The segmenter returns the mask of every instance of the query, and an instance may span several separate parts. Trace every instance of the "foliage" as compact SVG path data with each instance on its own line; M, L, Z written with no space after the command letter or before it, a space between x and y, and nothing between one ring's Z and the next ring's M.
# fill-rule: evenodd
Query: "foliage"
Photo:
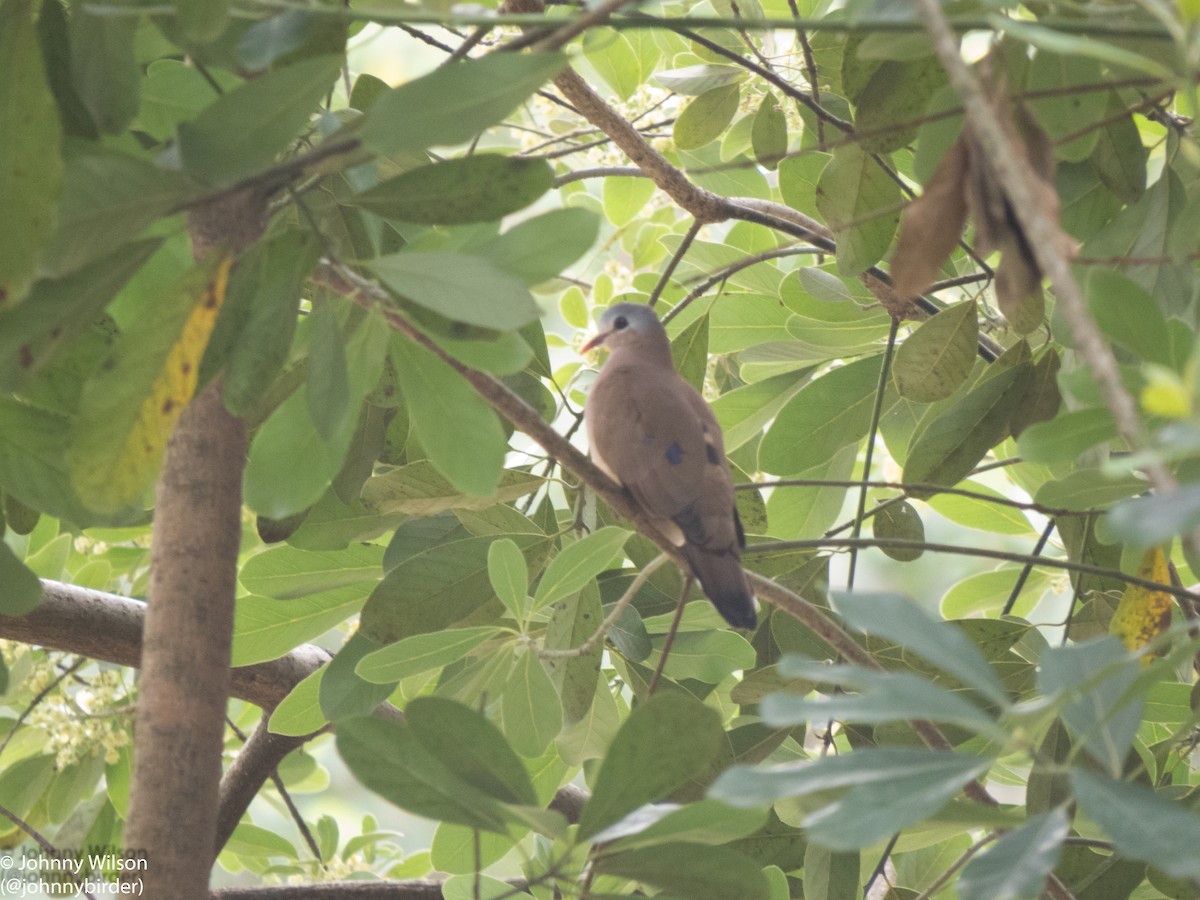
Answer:
M897 897L1193 897L1199 886L1194 637L1197 527L1200 523L1199 154L1189 119L1197 105L1195 4L956 3L952 24L990 52L974 66L994 118L1032 171L1037 210L1062 240L1034 247L911 4L873 1L668 2L607 20L583 9L497 19L440 4L173 3L151 7L3 0L0 13L0 463L0 633L5 641L0 838L10 847L29 839L15 819L60 847L119 844L130 801L132 672L13 625L38 606L45 580L145 598L155 477L175 421L196 393L217 383L226 408L251 427L232 665L295 659L314 641L336 654L270 709L231 700L228 755L258 726L299 738L333 727L286 757L267 799L329 786L312 747L331 744L361 784L407 812L438 822L431 849L412 846L373 814L348 836L328 814L298 825L307 846L253 807L217 860L287 890L286 879L449 877L444 896L853 897L882 876ZM756 633L732 633L705 602L690 603L666 660L663 646L682 579L670 564L636 580L658 549L612 512L536 426L575 436L594 365L576 354L600 309L619 300L658 301L682 373L705 391L726 434L752 571L801 596L828 629L819 634L766 602ZM265 235L239 254L234 220L199 261L188 252L188 212L246 192L270 199ZM1102 342L1081 338L1042 253L1068 254ZM437 56L424 72L386 70L371 42ZM864 566L916 596L854 590ZM571 783L588 788L581 810L550 802Z

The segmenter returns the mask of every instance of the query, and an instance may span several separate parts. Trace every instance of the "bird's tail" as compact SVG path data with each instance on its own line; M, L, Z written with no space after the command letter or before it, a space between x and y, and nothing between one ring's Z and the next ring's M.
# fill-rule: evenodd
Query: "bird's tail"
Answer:
M736 628L754 629L757 625L755 602L738 556L732 551L717 552L709 551L691 544L684 549L692 569L706 595L729 624Z

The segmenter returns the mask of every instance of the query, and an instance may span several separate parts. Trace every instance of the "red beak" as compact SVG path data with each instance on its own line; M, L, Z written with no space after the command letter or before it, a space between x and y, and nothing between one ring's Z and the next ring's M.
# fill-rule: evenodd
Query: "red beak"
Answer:
M607 335L603 333L598 333L584 344L581 349L581 353L586 353L594 349L602 344Z

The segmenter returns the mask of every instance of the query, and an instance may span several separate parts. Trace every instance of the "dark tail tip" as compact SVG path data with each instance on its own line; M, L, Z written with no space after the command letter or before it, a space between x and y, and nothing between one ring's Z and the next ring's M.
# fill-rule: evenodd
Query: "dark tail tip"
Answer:
M739 559L732 552L718 553L709 552L693 547L687 547L687 555L702 589L726 621L735 628L753 630L757 625L755 603Z

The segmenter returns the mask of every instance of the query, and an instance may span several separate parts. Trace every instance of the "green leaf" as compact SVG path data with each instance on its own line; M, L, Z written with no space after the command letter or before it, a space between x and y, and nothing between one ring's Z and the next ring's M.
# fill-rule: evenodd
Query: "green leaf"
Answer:
M755 115L751 135L752 146L755 156L762 165L769 169L777 169L788 150L788 138L786 117L778 101L772 92L767 90Z
M1121 853L1150 863L1173 877L1195 880L1200 878L1200 859L1193 851L1200 836L1200 817L1177 802L1171 802L1142 786L1120 781L1080 769L1073 769L1070 776L1072 788L1083 813L1105 831Z
M420 460L369 478L362 490L361 499L367 509L378 514L404 514L427 517L434 516L451 509L470 510L488 509L499 503L510 502L533 492L543 483L542 479L524 472L505 469L495 496L485 497L461 492L442 476L428 460Z
M200 44L210 43L220 36L225 29L229 18L229 0L173 0L176 20L187 40Z
M546 659L545 664L556 687L562 704L564 724L571 725L581 720L590 710L597 693L598 675L604 650L602 640L589 653L556 659ZM544 645L547 650L561 650L579 647L596 632L603 615L601 607L599 589L593 584L588 584L576 595L555 604L546 631ZM614 628L608 636L618 646Z
M541 609L580 590L600 573L610 566L631 535L630 531L614 526L607 526L563 548L550 563L542 577L534 597L534 611Z
M281 519L312 506L318 500L341 469L355 434L358 416L349 416L331 440L325 441L312 424L305 389L290 395L260 428L252 443L245 478L245 502L259 514L274 519ZM349 378L348 405L356 411L378 381L391 332L382 324L379 313L373 313L360 323L348 340L346 350Z
M904 472L905 482L954 485L966 477L979 462L1007 433L1009 415L1023 402L1025 389L1032 375L1032 364L1024 363L985 378L929 424L910 446Z
M505 732L511 745L524 757L534 759L541 757L550 743L561 731L563 723L561 703L553 683L536 651L528 649L521 656L505 683L501 698L501 706Z
M580 821L579 836L581 840L589 838L644 804L660 801L709 766L725 741L719 715L688 695L658 694L636 707L623 724L611 743L595 780L592 796L584 808Z
M1107 507L1116 502L1144 492L1149 487L1145 479L1132 475L1109 475L1097 469L1080 469L1058 479L1047 481L1035 492L1034 499L1039 505L1079 512Z
M545 160L527 159L488 153L447 160L407 171L352 197L351 203L385 218L434 225L455 225L498 220L531 204L551 188L554 172Z
M888 249L898 226L901 202L899 186L856 144L836 149L821 175L816 190L816 206L822 217L837 236L837 270L844 275L856 275L881 260Z
M618 177L614 176L605 178L601 189L603 209L606 218L613 226L622 227L629 224L642 210L656 191L655 183L648 178L636 177Z
M322 728L328 721L320 709L320 683L326 673L323 666L304 678L271 711L268 726L271 733L290 736L301 736L310 734Z
M1099 133L1090 161L1105 186L1125 204L1135 203L1146 189L1146 164L1149 154L1147 148L1143 145L1140 133L1131 113L1120 114L1127 108L1116 91L1109 91L1108 103L1104 118L1105 122Z
M476 252L485 257L500 268L523 281L527 286L535 286L558 276L570 265L584 256L594 244L599 231L599 218L593 211L576 207L555 210L521 221L493 240L477 248Z
M1095 268L1087 278L1085 292L1092 314L1103 333L1117 345L1128 349L1145 361L1158 363L1164 366L1171 366L1170 341L1167 329L1167 323L1154 299L1138 284L1118 273Z
M1156 494L1119 503L1108 512L1107 521L1114 535L1120 539L1134 545L1147 547L1157 544L1169 542L1175 535L1187 533L1200 522L1200 484L1181 485L1177 490L1164 494Z
M464 658L485 641L497 635L497 629L490 625L464 628L453 628L443 631L414 635L387 645L363 657L357 664L356 673L365 680L376 683L395 683L411 676L443 667Z
M1038 123L1055 146L1055 153L1061 159L1076 162L1086 159L1097 145L1099 130L1093 126L1104 117L1108 99L1106 92L1094 90L1095 85L1106 83L1100 65L1096 60L1078 55L1039 49L1030 64L1026 89L1036 94L1026 102ZM1078 135L1069 140L1063 140L1072 135Z
M888 153L906 146L917 133L919 122L931 97L945 83L946 77L937 57L931 54L919 59L908 61L886 60L872 73L861 93L856 97L855 131L861 135L861 145L867 152Z
M858 900L862 893L860 886L860 855L856 852L835 852L814 842L808 842L804 851L804 888L806 900Z
M430 73L393 89L379 98L371 107L362 130L362 138L367 148L381 156L434 146L457 145L468 141L484 129L500 122L547 80L556 76L566 65L566 58L560 53L496 54L443 65Z
M709 316L705 315L698 318L690 324L671 341L671 354L676 369L685 380L699 391L703 391L703 386L707 371L708 357Z
M413 429L432 462L457 490L467 493L488 496L494 495L500 482L508 442L496 414L459 374L431 351L408 340L392 341L390 357L405 399Z
M974 643L954 626L934 617L905 596L891 593L854 594L840 592L834 595L835 606L847 624L863 632L899 643L981 692L986 697L1003 706L1008 704L1007 692Z
M424 817L502 833L508 818L501 803L454 775L444 762L426 749L408 726L373 718L357 718L341 723L337 729L337 750L355 777L368 788L403 809Z
M974 368L978 335L978 314L976 302L958 303L936 314L921 324L912 335L903 342L897 350L893 366L893 376L901 396L916 402L928 403L947 398L964 383Z
M693 150L704 146L718 138L729 124L737 110L740 96L740 86L735 83L710 90L691 100L680 113L673 127L673 139L676 147L682 150Z
M1081 453L1099 443L1117 438L1116 424L1107 407L1094 407L1063 412L1051 420L1033 424L1023 431L1018 439L1017 445L1022 458L1028 461L1050 465L1074 461Z
M253 174L267 167L290 143L308 121L340 72L343 64L342 56L328 55L309 59L280 68L224 94L192 120L180 124L178 130L179 151L185 171L202 182L213 184L229 183Z
M63 170L61 155L62 126L48 81L33 15L34 4L29 0L9 0L0 6L0 132L0 196L4 198L5 226L0 231L0 310L21 301L32 282L41 251L53 227Z
M961 895L984 900L1017 900L1040 895L1044 888L1046 878L1054 869L1061 854L1062 844L1068 833L1069 823L1066 813L1061 807L1031 819L1024 825L1005 834L969 861L956 885Z
M374 259L366 264L386 286L400 296L450 319L497 330L513 330L534 321L538 315L538 309L528 290L522 282L485 259L453 253L429 252L402 252Z
M885 540L899 540L915 543L922 543L925 539L925 528L919 514L914 506L906 500L879 506L872 520L873 536ZM880 547L883 553L893 559L903 562L913 561L921 557L924 551L921 547L910 548L889 546L885 544Z
M841 448L862 439L869 427L882 364L882 356L873 356L833 370L803 387L779 412L760 445L759 462L764 470L779 475L788 475L814 467L830 459Z
M38 606L42 597L42 587L37 575L30 571L7 544L0 540L0 583L4 584L4 590L0 592L0 615L15 617L26 615Z
M161 244L157 240L131 243L108 257L100 259L78 271L60 279L43 279L34 284L25 303L0 312L0 387L17 392L26 384L29 378L53 360L57 354L101 315L103 309Z
M291 599L377 579L381 576L384 549L378 545L356 544L343 550L329 551L303 551L287 546L269 548L250 557L242 566L239 579L243 587L250 593L282 600Z
M309 415L319 437L327 443L332 442L345 427L352 411L345 341L335 308L331 303L322 302L314 305L310 318L311 336L304 394ZM352 413L357 416L358 411L356 407Z
M620 822L596 836L597 843L611 843L611 850L626 851L651 847L667 843L682 841L694 844L715 845L725 844L748 837L758 831L766 824L768 816L766 810L733 808L717 800L704 799L682 806L666 803L642 808L627 816Z
M727 453L731 453L759 435L765 425L774 419L780 410L804 385L804 379L793 373L770 378L725 392L710 405L722 429Z
M232 665L242 666L279 658L300 644L317 638L358 612L363 605L368 591L364 583L317 595L312 595L285 602L250 595L239 598L235 611Z
M97 128L103 133L117 135L125 130L138 113L141 72L137 56L136 39L140 18L133 16L114 16L91 13L85 0L71 0L69 21L71 57L70 67L75 89L87 108Z
M437 697L421 697L410 702L405 709L406 720L417 741L430 753L437 757L454 775L500 801L514 804L537 805L538 799L527 770L499 730L483 715L457 702Z
M666 670L674 679L693 678L715 686L734 671L753 668L756 658L753 646L742 636L729 630L679 632L669 654ZM650 662L656 662L661 655L661 647L651 658Z
M769 900L769 887L759 865L743 854L727 847L679 842L670 842L647 848L601 854L596 863L599 872L631 879L662 889L664 896L686 897L690 900L728 900L733 897L746 900Z
M224 363L222 395L225 406L233 415L245 415L261 402L264 385L272 383L284 365L291 347L297 320L297 308L305 280L317 262L319 244L310 234L289 231L267 241L256 244L240 258L232 276L226 306L214 332L212 343L229 340L230 348Z
M714 64L699 64L655 73L654 78L660 85L678 94L686 96L697 96L719 88L737 84L746 79L745 71L737 66Z
M509 898L532 898L530 893L514 888L512 884L493 877L472 872L471 874L461 874L452 876L441 883L441 897L445 900L509 900Z
M488 566L489 578L494 591L517 622L523 622L526 614L527 597L529 585L529 577L526 562L517 545L510 539L505 538L493 542L488 551Z
M1038 671L1038 687L1044 695L1059 694L1067 701L1061 714L1075 747L1083 747L1094 760L1114 775L1120 773L1139 726L1144 705L1144 695L1127 695L1140 670L1140 664L1128 655L1119 640L1106 636L1096 640L1048 649L1042 654Z
M389 643L406 637L445 629L463 619L493 598L488 574L487 557L492 535L441 542L404 560L394 567L376 587L363 612L361 628L381 643ZM542 550L548 545L545 536L529 534L512 534L511 538L524 550L531 553ZM502 606L495 600L495 607L498 612Z
M378 649L379 645L360 631L351 635L325 668L325 674L321 681L318 694L322 713L331 722L370 715L394 690L395 684L383 684L373 683L361 678L355 671L358 663L361 659Z
M771 694L765 697L761 706L763 719L767 724L778 727L791 727L809 722L838 720L866 724L874 724L910 720L925 720L952 723L981 733L994 729L994 720L975 705L959 696L909 672L878 673L853 667L830 667L807 663L801 668L785 665L779 669L782 675L825 681L862 691L856 694L838 694L810 699L786 693Z
M787 540L814 538L822 536L838 519L844 506L848 488L831 484L827 486L795 488L780 487L773 490L766 503L770 535ZM792 474L796 479L837 482L847 480L852 477L858 454L856 444L841 449L827 461Z

